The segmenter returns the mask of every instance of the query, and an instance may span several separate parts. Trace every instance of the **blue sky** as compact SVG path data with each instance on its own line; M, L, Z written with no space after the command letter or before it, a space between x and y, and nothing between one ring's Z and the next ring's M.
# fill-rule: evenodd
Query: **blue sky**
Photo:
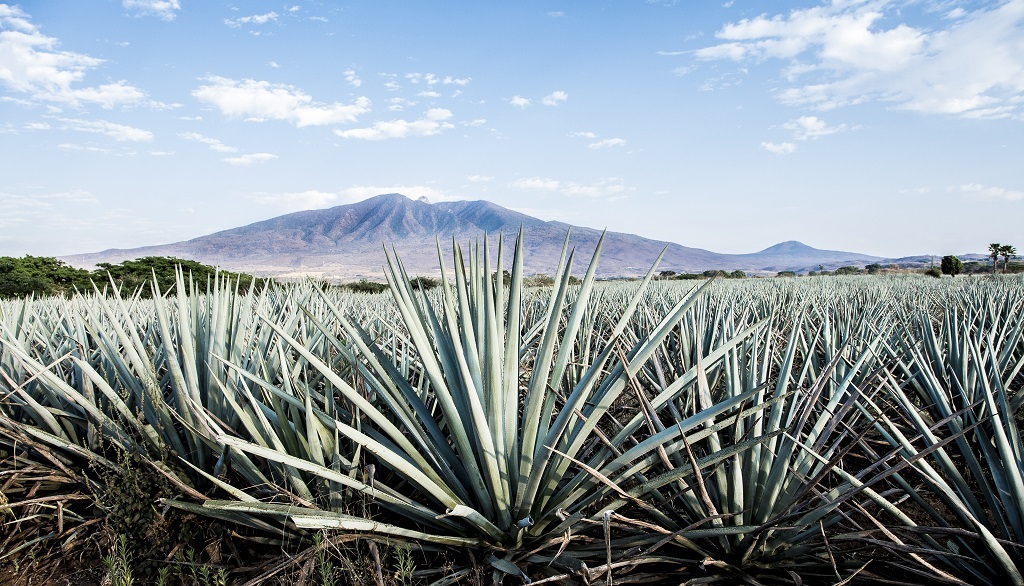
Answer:
M339 205L394 191L431 200L484 199L546 219L637 234L721 252L751 252L791 238L818 247L890 256L982 252L991 241L1024 245L1024 2L979 2L949 0L794 2L559 1L487 2L221 2L214 0L67 0L0 5L0 255L59 255L182 240L301 209Z

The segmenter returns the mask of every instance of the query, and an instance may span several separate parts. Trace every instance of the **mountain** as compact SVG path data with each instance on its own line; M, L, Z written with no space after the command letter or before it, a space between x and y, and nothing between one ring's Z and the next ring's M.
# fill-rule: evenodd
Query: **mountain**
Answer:
M482 200L431 203L424 198L415 201L400 194L384 194L353 204L324 209L297 212L185 241L132 249L115 249L63 258L74 266L93 266L101 262L115 263L144 256L173 256L192 259L229 269L278 276L308 275L329 278L379 278L385 261L382 246L395 247L410 274L434 275L440 270L435 243L440 238L449 264L449 242L453 237L462 244L480 240L486 232L492 245L501 233L511 242L522 226L525 244L525 269L528 274L554 272L567 231L571 231L571 244L580 254L573 267L582 272L602 231L553 221L544 221ZM752 254L722 254L628 234L608 232L598 272L602 277L631 276L645 273L664 247L668 247L660 268L683 273L714 269L771 272L874 262L882 259L862 254L816 249L795 241L784 242Z

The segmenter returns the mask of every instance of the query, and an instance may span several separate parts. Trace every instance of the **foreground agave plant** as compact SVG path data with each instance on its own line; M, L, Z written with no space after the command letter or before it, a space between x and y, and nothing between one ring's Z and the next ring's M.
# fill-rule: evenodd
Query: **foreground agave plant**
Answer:
M467 266L459 245L454 245L454 281L445 282L436 300L413 288L399 260L389 255L388 281L404 327L381 339L333 307L333 315L349 338L343 343L326 324L316 321L323 337L334 340L336 353L351 354L370 399L334 372L328 362L271 320L265 320L292 353L307 363L342 397L359 417L334 421L331 432L369 454L364 460L382 468L372 480L295 457L286 450L257 445L222 433L214 439L226 449L275 462L364 494L392 513L375 523L338 511L248 502L210 501L203 506L223 512L278 515L299 528L337 528L403 536L433 543L471 547L490 552L489 561L500 572L523 575L524 563L577 569L621 559L621 551L649 542L633 526L615 546L615 555L603 547L588 553L563 554L572 541L593 542L593 532L611 548L613 510L603 506L626 494L622 487L647 480L645 473L663 462L659 454L668 450L677 458L684 446L714 434L738 416L754 418L764 405L742 409L761 389L746 390L681 419L640 442L630 430L609 438L607 422L602 420L710 283L680 300L643 336L624 335L653 278L656 264L614 318L610 330L602 340L582 339L593 296L600 241L578 289L569 284L575 253L564 249L554 289L528 328L524 320L522 235L514 248L509 284L492 275L503 275L503 245L499 239L496 265L491 265L487 243ZM673 390L687 389L747 336L750 331L724 341ZM704 459L704 466L713 466L763 439L747 439ZM660 488L651 482L626 502L631 507ZM411 374L396 367L405 351L415 358ZM614 459L617 481L596 472ZM277 389L273 381L246 377L262 387ZM323 436L308 437L311 448Z

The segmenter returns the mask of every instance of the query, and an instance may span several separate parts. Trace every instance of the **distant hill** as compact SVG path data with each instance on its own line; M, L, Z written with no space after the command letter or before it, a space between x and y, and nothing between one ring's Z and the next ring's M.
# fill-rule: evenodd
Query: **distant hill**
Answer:
M352 204L323 209L297 212L185 241L132 249L114 249L62 258L75 266L89 267L101 262L116 262L146 256L178 256L239 271L278 276L308 275L339 279L379 278L384 261L383 246L395 247L411 274L435 274L439 269L435 240L440 239L446 251L452 238L464 243L480 240L486 232L493 243L500 232L511 243L521 226L525 234L525 268L528 274L554 272L567 231L571 230L571 243L583 257L576 262L576 270L582 271L601 234L599 230L539 219L482 200L430 203L423 198L415 201L399 194L385 194ZM659 269L683 273L717 269L769 273L785 270L803 270L882 261L879 257L855 253L816 249L796 241L784 242L751 254L722 254L628 234L608 232L598 275L608 277L644 274L664 247L669 247Z

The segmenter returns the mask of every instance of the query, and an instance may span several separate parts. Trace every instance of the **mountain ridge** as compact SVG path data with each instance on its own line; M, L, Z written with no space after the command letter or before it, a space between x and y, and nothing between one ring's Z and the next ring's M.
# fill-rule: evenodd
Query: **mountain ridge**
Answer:
M411 274L435 274L440 269L435 244L438 240L477 241L486 233L493 244L501 233L512 239L521 228L524 234L525 267L528 273L553 273L568 230L571 244L588 258L603 231L554 221L546 221L482 200L466 200L431 203L424 198L414 200L393 192L330 208L294 212L179 242L129 249L114 249L62 257L75 266L94 266L100 262L117 262L142 256L177 256L236 270L274 276L311 276L346 279L380 277L384 261L382 246L394 247ZM824 265L869 263L884 260L879 257L850 252L817 249L791 239L755 253L725 254L625 233L607 232L598 274L603 277L634 276L645 273L664 248L666 253L659 269L680 272L699 272L710 269L735 270L765 273L784 270L800 271ZM574 270L585 270L585 260L577 260Z

